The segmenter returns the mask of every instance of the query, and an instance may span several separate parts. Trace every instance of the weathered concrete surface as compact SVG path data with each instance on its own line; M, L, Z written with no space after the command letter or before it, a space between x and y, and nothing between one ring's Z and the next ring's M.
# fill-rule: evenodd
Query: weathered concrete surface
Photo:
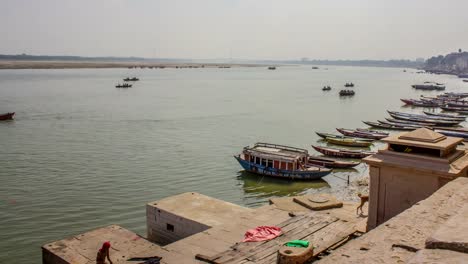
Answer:
M107 241L111 241L110 257L113 263L136 263L127 259L134 257L148 257L155 256L154 252L161 247L150 242L136 234L117 225L112 225L107 227L101 228L75 236L62 240L46 244L42 247L43 253L43 264L56 263L78 263L87 264L96 263L96 256L98 251L101 247L103 242Z
M264 225L277 225L291 218L290 213L292 208L298 208L293 198L285 197L281 204L281 210L274 204L253 209L245 208L198 194L187 193L180 196L146 205L156 211L162 209L177 213L180 218L197 220L213 225L209 228L164 246L158 246L129 231L117 226L112 226L95 230L70 238L44 245L44 263L66 263L87 264L94 263L97 251L104 241L112 241L111 258L114 263L127 263L127 257L141 257L158 256L162 257L161 263L165 264L174 263L203 263L195 259L195 255L199 254L210 256L224 252L243 239L245 232L249 229ZM313 212L305 207L298 214L312 213L320 218L337 217L337 221L318 231L315 235L308 238L315 246L317 250L326 250L325 246L330 244L330 241L338 242L349 235L362 228L366 221L365 217L356 215L357 203L344 203L343 207L334 209ZM154 219L155 214L149 214L149 219ZM157 221L162 221L166 218L157 218ZM189 225L182 228L190 229ZM176 230L181 227L175 226ZM364 212L368 211L364 207Z
M457 178L447 184L425 200L421 201L402 213L394 217L361 237L351 241L336 250L331 254L321 259L318 263L322 264L353 263L405 263L415 256L417 250L424 249L426 239L452 216L456 215L468 201L468 178ZM464 232L468 236L468 229Z
M445 249L462 252L464 253L468 253L468 203L455 215L452 217L445 223L433 234L426 240L426 248L433 249ZM466 255L467 261L468 263L468 255Z
M413 258L407 264L464 264L468 263L468 254L447 250L440 250L436 249L432 250L428 249L424 249L417 252Z
M295 197L293 200L297 203L311 210L317 211L319 210L323 210L342 207L343 203L342 202L337 200L334 196L327 194L313 194L311 195L307 195Z
M294 197L281 197L279 198L273 198L269 199L269 203L275 205L276 208L280 210L291 212L302 212L309 211L309 209L293 201Z

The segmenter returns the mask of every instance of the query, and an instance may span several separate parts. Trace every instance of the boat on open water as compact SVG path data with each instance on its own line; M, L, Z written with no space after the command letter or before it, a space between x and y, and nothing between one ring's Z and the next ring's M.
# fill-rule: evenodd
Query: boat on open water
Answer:
M8 113L0 114L0 121L8 120L12 120L15 114L15 112L10 112Z
M114 87L119 88L131 88L132 86L132 84L125 83L123 84L118 84Z
M127 81L138 81L140 80L136 77L130 78L128 77L122 80Z
M313 165L308 162L309 155L307 150L288 146L266 143L257 143L252 147L248 146L243 149L242 153L234 157L245 170L252 173L279 178L302 180L314 180L319 179L329 174L332 170L322 167Z
M352 90L341 90L339 93L340 96L354 96L355 94L356 93Z

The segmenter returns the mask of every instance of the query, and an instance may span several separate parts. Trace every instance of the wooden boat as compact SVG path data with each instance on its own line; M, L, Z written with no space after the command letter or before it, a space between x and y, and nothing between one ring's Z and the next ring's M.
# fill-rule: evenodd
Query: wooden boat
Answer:
M393 123L388 121L378 120L377 121L378 123L387 125L404 126L410 128L416 129L418 128L425 127L425 126L412 123Z
M372 129L364 128L356 128L356 131L363 132L371 133L375 133L388 136L390 134L386 132L385 132Z
M392 111L386 111L390 114L401 116L403 116L422 119L438 120L455 121L459 120L461 118L457 117L447 117L433 116L429 116L421 114L408 113Z
M308 159L308 163L328 168L351 168L356 166L360 164L360 162L346 161L342 161L323 157L313 156L309 156Z
M363 123L372 127L380 128L384 129L399 130L414 130L417 128L413 127L400 125L393 124L379 123L367 121L362 121Z
M341 139L339 138L325 138L326 141L333 144L346 146L353 147L370 147L371 144L372 146L372 142L359 140L360 139L350 138Z
M119 88L131 88L132 86L132 84L125 83L123 84L118 84L114 87Z
M442 126L453 126L458 125L461 121L447 118L439 117L428 117L423 115L419 115L403 113L398 112L388 111L388 112L393 118L401 120L404 120L416 122L428 123L437 125Z
M424 90L445 90L445 86L441 85L433 84L420 84L418 85L413 85L411 86L415 89Z
M135 77L131 78L128 77L122 80L127 81L139 81L139 79ZM150 68L152 68L151 66Z
M434 131L444 135L446 136L463 138L465 140L463 141L468 141L468 130L456 130L441 128L434 128Z
M407 125L424 126L436 126L436 124L434 123L426 123L413 121L399 120L400 119L385 118L385 120L386 120L390 123L402 124Z
M355 130L340 128L336 128L337 131L346 136L356 137L361 138L365 138L379 140L388 136L388 133L376 133L371 131L367 132Z
M312 165L307 163L309 155L307 150L298 148L281 145L265 143L257 143L252 147L244 147L242 153L234 157L246 171L262 175L280 178L303 180L314 180L319 179L329 174L332 170L325 168Z
M426 111L423 111L424 114L431 116L446 117L463 121L466 120L466 117L458 115L445 114L439 113L434 113Z
M468 93L459 93L451 92L447 92L443 94L438 96L439 98L439 96L448 97L453 97L464 98L468 97Z
M440 108L445 111L454 112L459 113L457 114L461 114L468 115L468 109L455 107L441 106Z
M329 138L346 139L356 139L356 137L351 137L340 135L333 134L329 133L315 132L317 135L324 139ZM373 139L361 138L357 138L361 141L373 142L374 141Z
M276 70L276 67L272 66L268 67L268 70Z
M360 159L374 154L376 153L371 151L353 150L349 150L333 148L316 146L312 145L313 148L317 151L327 156L339 157L344 158L351 158Z
M325 86L321 89L324 91L328 91L331 90L331 87L329 86Z
M10 112L8 113L0 114L0 121L8 120L12 120L15 114L15 112Z
M453 102L455 101L451 101L446 104L446 105L450 107L451 107L467 108L468 110L468 102L466 101L459 101Z
M420 107L438 107L439 105L440 104L433 101L427 101L411 99L399 99L403 102L408 105Z
M340 96L354 96L355 94L355 92L351 90L341 90L339 93Z

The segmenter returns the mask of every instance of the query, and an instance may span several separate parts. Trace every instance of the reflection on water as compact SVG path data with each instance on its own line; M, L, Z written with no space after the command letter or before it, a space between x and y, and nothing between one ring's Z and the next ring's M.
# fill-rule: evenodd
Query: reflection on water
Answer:
M311 181L293 181L285 179L281 179L259 175L244 171L240 171L238 178L239 180L243 181L243 189L246 194L252 195L258 198L266 198L282 196L291 196L300 194L309 189L330 188L329 184L322 179Z

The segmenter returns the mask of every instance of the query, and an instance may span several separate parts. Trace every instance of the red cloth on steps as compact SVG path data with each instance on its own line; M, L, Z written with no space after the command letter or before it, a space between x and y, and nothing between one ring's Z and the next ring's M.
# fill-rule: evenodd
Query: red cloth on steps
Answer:
M255 242L269 240L273 239L277 237L282 234L281 228L273 226L260 226L253 229L248 230L245 234L244 236L244 240L241 242Z

